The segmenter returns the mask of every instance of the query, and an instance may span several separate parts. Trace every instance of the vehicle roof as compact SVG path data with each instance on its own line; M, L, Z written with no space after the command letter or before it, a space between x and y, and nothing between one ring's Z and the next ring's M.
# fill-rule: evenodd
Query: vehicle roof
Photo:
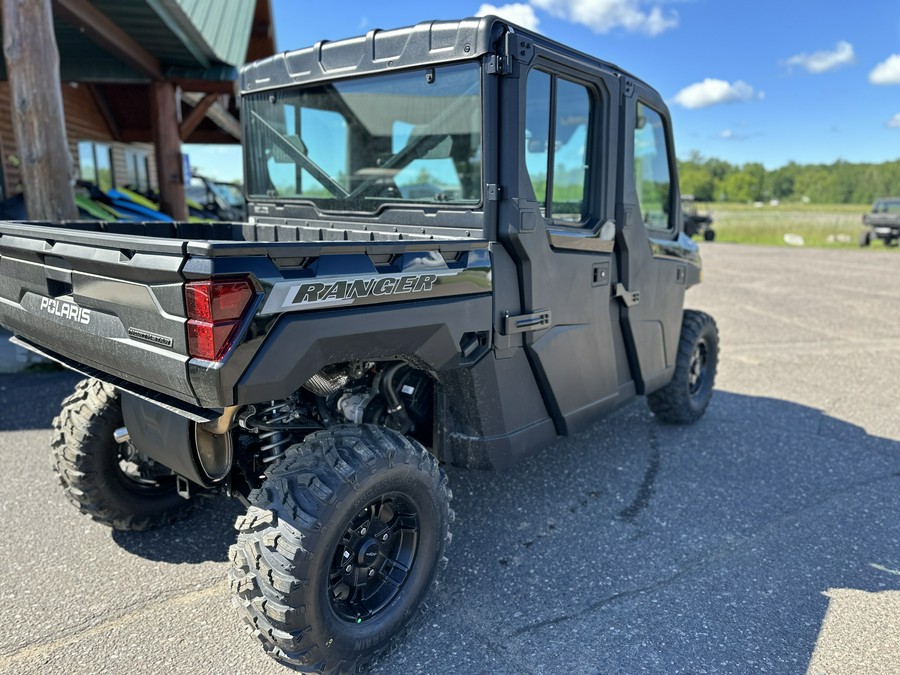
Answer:
M432 21L390 30L372 29L365 35L332 42L324 39L309 47L280 53L273 56L244 66L241 71L241 93L245 94L297 84L303 84L426 65L468 60L495 52L495 43L510 30L544 47L604 68L648 86L645 82L616 66L498 17L490 15L451 21Z

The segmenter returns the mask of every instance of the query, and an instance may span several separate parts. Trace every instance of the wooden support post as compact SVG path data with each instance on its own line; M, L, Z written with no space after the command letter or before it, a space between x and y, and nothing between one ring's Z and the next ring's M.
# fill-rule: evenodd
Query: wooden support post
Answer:
M160 196L160 210L178 220L187 220L188 214L186 203L181 148L180 130L175 85L169 82L151 82L150 87L152 128Z
M62 220L77 219L78 213L74 198L72 179L73 161L68 150L60 78L58 49L55 37L50 0L0 0L2 4L3 48L11 91L11 116L20 158L25 200L29 218L36 220Z

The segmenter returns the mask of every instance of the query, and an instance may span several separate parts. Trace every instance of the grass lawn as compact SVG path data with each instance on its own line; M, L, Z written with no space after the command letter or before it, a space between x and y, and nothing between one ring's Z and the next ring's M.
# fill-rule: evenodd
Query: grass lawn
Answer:
M717 203L698 204L700 212L710 211L714 219L713 228L716 233L716 241L777 246L786 246L785 234L802 236L804 246L824 248L859 248L859 238L863 230L862 215L870 210L871 205L826 205L782 204L778 206L765 205L760 207L744 204ZM884 249L883 243L877 240L872 242L872 248Z

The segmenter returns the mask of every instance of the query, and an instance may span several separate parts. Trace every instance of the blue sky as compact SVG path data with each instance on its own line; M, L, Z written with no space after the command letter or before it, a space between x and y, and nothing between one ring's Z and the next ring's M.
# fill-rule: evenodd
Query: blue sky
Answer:
M799 163L876 162L900 159L900 3L896 0L865 0L852 3L829 0L757 0L752 3L721 0L539 0L491 4L451 0L438 3L343 0L337 13L333 3L273 0L277 50L297 49L323 39L335 40L365 33L368 29L398 27L432 19L452 19L490 12L505 16L561 42L622 67L654 86L668 102L673 119L678 157L686 158L694 151L737 164L760 162L770 169L794 161ZM193 165L227 180L241 175L238 149L187 147Z

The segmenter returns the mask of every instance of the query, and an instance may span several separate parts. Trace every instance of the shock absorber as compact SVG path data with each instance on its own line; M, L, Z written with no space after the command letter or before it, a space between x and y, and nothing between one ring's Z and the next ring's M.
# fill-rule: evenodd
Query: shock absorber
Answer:
M292 438L290 434L280 430L261 430L259 431L260 449L260 459L265 463L271 463L284 455L288 446L291 444ZM286 426L292 418L292 407L285 401L272 401L257 414L267 425L276 426Z

